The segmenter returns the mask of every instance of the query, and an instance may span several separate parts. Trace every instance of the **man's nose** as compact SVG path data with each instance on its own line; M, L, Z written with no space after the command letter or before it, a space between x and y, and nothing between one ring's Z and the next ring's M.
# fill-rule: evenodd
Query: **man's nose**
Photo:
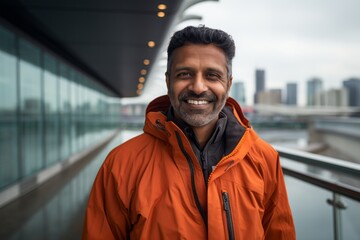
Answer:
M196 77L192 79L191 84L190 83L189 89L193 91L194 93L199 94L200 94L207 90L206 79L204 79L202 75L196 75Z

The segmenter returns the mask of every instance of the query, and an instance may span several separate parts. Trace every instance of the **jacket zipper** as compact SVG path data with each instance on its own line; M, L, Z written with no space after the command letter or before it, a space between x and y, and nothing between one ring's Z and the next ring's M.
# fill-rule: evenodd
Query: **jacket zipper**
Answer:
M207 186L208 179L209 175L208 177L208 169L207 171L208 166L207 161L204 156L204 153L201 151L200 155L201 159L200 158L202 167L204 177L205 183Z
M232 218L231 214L230 201L229 197L227 192L222 192L223 203L224 209L226 216L227 223L228 235L230 240L234 240L234 232Z
M180 136L178 132L174 132L176 133L176 137L180 148L185 157L186 158L189 165L191 176L191 178L192 190L196 205L201 215L206 226L207 228L207 224L205 212L202 207L200 203L200 201L196 191L195 180L195 172L193 163L190 156L189 155L186 151L184 147Z

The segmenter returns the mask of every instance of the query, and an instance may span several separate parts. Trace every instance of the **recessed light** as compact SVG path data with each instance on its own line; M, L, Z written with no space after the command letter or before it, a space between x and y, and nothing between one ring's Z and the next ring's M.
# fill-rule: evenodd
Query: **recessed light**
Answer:
M144 83L145 82L145 78L144 77L140 77L139 80L140 83Z
M143 69L140 71L141 75L146 75L147 74L147 70L145 69Z
M159 11L157 14L157 16L161 18L165 17L165 12Z
M167 5L163 4L159 4L158 7L159 10L163 10L167 9Z
M156 45L154 41L149 41L148 44L149 47L152 48Z
M145 64L143 65L149 65L150 64L150 60L148 59L144 59L143 63Z

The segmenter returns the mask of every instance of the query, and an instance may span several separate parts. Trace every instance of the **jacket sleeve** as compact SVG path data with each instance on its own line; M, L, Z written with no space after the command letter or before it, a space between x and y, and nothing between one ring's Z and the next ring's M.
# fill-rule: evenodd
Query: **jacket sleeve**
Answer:
M274 180L267 184L273 185L271 186L272 192L269 193L270 196L266 203L265 207L265 211L263 219L263 224L265 235L265 240L291 240L296 239L295 229L291 211L290 206L288 200L286 188L283 174L282 169L280 165L279 156L277 155L276 163L274 167L269 167L273 169L272 173L273 177L269 178Z
M118 195L118 185L115 179L107 168L105 164L103 164L98 173L94 182L89 198L83 230L82 239L87 240L104 239L108 240L117 239L128 239L128 223L129 223L126 210Z

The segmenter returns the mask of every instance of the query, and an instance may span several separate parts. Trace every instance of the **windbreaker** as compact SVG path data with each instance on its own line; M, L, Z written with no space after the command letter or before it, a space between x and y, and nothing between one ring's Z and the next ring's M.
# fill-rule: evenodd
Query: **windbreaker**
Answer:
M202 169L193 151L190 143L179 127L167 119L164 113L171 105L168 96L162 96L152 101L147 108L144 133L127 141L111 151L97 174L89 199L83 231L83 239L189 239L201 240L206 239L216 240L223 239L252 240L265 239L270 240L295 239L295 230L278 154L273 148L259 137L249 124L236 101L229 98L226 104L232 111L238 121L242 136L231 152L220 160L209 177L206 185L203 176ZM231 130L236 133L238 129L235 127Z

